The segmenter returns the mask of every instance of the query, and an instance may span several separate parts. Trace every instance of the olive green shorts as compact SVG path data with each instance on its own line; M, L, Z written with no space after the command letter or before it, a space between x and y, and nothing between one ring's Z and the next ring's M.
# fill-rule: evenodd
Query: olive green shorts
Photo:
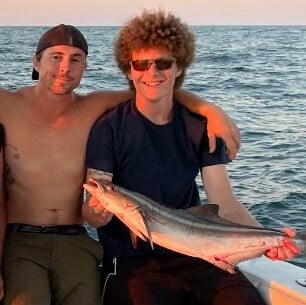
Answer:
M3 271L5 287L5 294L4 305L10 305L14 304L25 305L97 305L101 303L101 283L99 267L101 263L103 252L100 243L89 237L87 233L71 235L52 234L38 233L8 232L5 245L3 267Z

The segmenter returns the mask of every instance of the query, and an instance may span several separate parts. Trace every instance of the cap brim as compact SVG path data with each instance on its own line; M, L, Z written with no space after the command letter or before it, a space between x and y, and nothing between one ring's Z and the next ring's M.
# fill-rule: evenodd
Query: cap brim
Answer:
M39 78L39 73L34 69L33 68L32 75L32 79L34 80L38 80Z

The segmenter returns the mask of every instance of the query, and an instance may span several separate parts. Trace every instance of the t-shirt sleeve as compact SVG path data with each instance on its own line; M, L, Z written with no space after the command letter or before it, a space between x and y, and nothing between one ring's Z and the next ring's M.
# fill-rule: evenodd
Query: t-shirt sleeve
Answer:
M85 163L87 168L91 168L111 173L113 173L114 167L114 148L113 133L112 128L110 122L103 115L93 126L90 132L87 144L86 157Z
M216 150L210 154L207 145L205 145L206 147L207 148L203 149L201 154L200 155L200 163L201 167L203 167L221 164L226 164L230 162L231 162L226 153L227 149L225 144L223 140L221 138L217 138L216 141Z

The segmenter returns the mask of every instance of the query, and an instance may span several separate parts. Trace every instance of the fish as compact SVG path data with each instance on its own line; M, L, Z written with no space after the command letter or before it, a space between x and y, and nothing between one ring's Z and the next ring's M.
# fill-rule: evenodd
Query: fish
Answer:
M83 184L84 189L99 200L105 209L114 215L128 227L131 233L132 244L136 247L138 238L150 243L153 250L155 244L182 254L202 259L234 275L237 264L243 261L261 256L269 249L283 245L284 240L290 238L286 233L280 230L238 224L222 218L218 216L218 205L210 203L186 209L175 209L167 207L139 193L130 191L113 183L99 182L91 178L88 183ZM294 241L302 253L306 253L306 231L296 232Z

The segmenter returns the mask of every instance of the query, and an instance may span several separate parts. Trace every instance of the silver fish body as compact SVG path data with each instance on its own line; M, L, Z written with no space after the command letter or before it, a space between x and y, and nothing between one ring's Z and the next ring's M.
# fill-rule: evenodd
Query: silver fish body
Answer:
M282 245L284 238L287 237L282 231L271 229L253 227L236 224L221 218L217 214L217 210L216 205L209 204L192 208L185 210L174 209L168 208L138 193L132 192L124 188L111 184L101 184L93 180L96 186L84 184L84 188L99 200L103 206L117 217L137 236L145 241L149 241L152 247L156 244L169 249L186 255L203 259L230 273L235 273L235 267L239 262L260 256L265 253L268 249ZM294 240L297 243L301 250L305 252L306 245L305 241L306 237L306 233L298 233Z

